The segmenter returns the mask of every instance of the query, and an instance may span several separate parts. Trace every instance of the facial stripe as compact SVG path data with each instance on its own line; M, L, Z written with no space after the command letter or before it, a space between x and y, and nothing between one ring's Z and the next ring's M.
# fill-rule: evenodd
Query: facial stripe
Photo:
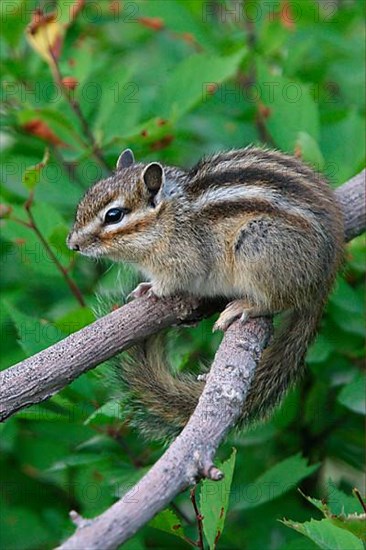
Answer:
M134 213L126 217L126 224L114 224L107 228L106 229L101 237L101 241L108 241L112 240L117 236L125 236L133 234L144 233L153 227L156 223L157 218L162 208L152 209L148 214L147 210Z

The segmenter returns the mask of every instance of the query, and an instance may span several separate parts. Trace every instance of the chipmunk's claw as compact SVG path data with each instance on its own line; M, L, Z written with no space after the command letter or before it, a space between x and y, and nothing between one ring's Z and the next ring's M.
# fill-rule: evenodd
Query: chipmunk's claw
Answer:
M220 330L226 331L232 323L236 320L240 318L240 320L244 325L250 317L257 317L263 315L267 315L256 306L251 306L244 300L240 299L231 302L227 305L225 309L220 315L213 328L213 332Z
M143 296L153 297L157 298L154 292L152 286L154 285L150 282L142 282L144 283L140 283L127 297L127 300L130 300L142 297Z

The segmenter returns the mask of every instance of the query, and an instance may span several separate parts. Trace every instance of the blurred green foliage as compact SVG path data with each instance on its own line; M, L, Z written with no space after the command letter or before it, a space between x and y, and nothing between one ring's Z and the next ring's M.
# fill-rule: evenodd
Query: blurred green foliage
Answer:
M191 166L203 154L257 142L299 155L325 173L334 187L363 169L364 157L364 95L363 0L251 0L246 2L190 0L139 1L3 0L0 7L2 16L1 61L2 71L1 190L1 247L2 269L1 365L2 369L48 346L92 321L99 295L131 286L133 276L122 268L74 256L64 244L77 202L87 187L112 168L121 149L130 146L138 159ZM363 548L357 530L333 524L319 504L315 510L295 489L300 485L305 494L326 499L332 514L362 512L360 504L351 495L352 486L362 488L364 391L361 371L364 332L362 300L364 271L364 243L360 237L347 246L347 262L330 299L317 340L309 352L307 377L292 391L271 420L244 433L233 433L218 453L226 461L234 445L237 450L234 473L234 454L226 464L226 484L202 484L197 502L204 512L204 533L210 548L224 520L216 518L222 507L227 522L216 548L292 550L319 548ZM82 377L46 402L22 411L6 422L1 431L2 509L1 548L12 550L50 549L73 531L67 512L73 508L88 518L103 511L132 485L163 452L160 446L144 442L126 424L102 366ZM197 541L197 524L187 491L175 500L174 510L165 511L126 544L127 549L190 547L186 537ZM210 319L194 329L184 329L174 339L174 363L177 368L191 368L198 360L210 362L218 343ZM44 6L56 17L34 16L33 9ZM276 520L283 518L297 522L293 531ZM72 4L82 9L72 15Z

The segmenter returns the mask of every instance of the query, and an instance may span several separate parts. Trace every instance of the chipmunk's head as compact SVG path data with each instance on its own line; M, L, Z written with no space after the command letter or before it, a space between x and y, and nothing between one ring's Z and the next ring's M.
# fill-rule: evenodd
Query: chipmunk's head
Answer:
M131 149L126 149L119 157L114 175L98 182L89 189L78 205L74 225L67 238L67 245L71 249L92 257L108 257L114 260L121 260L138 262L149 252L149 247L159 236L159 226L157 222L159 215L164 207L164 203L159 200L159 192L164 182L164 169L159 163L153 162L147 165L135 162Z

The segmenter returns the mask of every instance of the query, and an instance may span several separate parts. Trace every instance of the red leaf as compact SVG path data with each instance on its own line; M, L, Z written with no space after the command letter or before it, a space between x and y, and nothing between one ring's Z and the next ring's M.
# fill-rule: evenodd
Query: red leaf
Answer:
M164 28L164 22L161 18L157 17L138 17L138 22L144 26L152 29L156 31L160 30Z
M67 147L67 144L60 140L56 135L48 126L45 122L40 119L34 119L22 125L24 129L28 134L34 135L47 142L57 146Z

